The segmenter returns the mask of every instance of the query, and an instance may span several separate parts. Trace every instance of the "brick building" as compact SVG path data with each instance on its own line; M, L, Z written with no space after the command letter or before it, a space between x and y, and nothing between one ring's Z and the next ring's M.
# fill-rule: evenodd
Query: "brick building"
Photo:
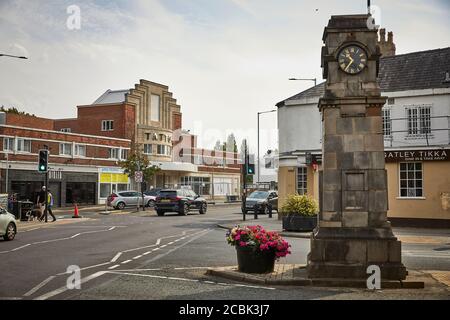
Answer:
M99 182L105 179L104 175L109 174L110 182L115 181L115 187L121 189L128 189L130 184L128 177L118 168L118 161L127 157L131 144L131 140L97 135L66 132L61 131L54 120L25 115L1 112L0 117L0 170L1 177L0 188L1 192L17 193L19 198L23 200L28 199L34 201L37 193L45 181L45 175L37 171L37 166L39 150L46 147L50 150L49 163L49 188L55 196L55 206L62 206L74 204L98 204L101 196L101 191L106 188Z

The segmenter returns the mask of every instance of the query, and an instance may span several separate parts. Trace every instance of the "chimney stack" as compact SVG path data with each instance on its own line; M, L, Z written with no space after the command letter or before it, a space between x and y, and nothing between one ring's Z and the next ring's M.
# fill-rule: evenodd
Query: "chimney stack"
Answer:
M379 39L378 43L377 43L380 49L383 58L384 57L395 56L396 52L396 47L394 42L393 41L393 32L388 32L388 38L386 42L386 30L383 28L379 30Z

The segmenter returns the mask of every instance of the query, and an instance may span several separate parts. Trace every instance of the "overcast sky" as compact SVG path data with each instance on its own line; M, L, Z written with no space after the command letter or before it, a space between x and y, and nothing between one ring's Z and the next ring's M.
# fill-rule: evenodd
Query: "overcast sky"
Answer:
M332 14L366 13L366 0L313 0L170 0L98 1L0 0L0 52L28 56L28 61L0 57L0 105L12 106L43 117L60 118L76 116L76 105L90 104L106 90L132 88L141 78L168 85L181 106L183 114L183 127L199 134L201 147L213 147L216 133L224 136L229 132L234 132L239 140L248 135L254 151L256 142L256 112L273 109L276 103L309 87L313 83L287 81L289 77L317 78L321 82L320 55L323 29ZM381 26L393 32L398 54L450 46L450 0L372 0L381 10ZM276 113L262 115L262 150L276 147ZM81 30L69 30L66 25L68 5L78 5L81 10Z

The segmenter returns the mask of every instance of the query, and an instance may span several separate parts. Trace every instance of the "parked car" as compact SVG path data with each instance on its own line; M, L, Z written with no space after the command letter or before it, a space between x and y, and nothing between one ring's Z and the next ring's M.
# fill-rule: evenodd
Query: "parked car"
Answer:
M160 188L154 188L143 192L144 194L145 195L157 197L159 193L162 189Z
M2 208L0 208L0 236L2 236L3 237L5 241L10 241L14 239L17 232L17 227L16 223L15 216L7 211L6 209Z
M110 206L116 209L122 210L126 207L136 207L139 201L139 206L142 206L142 193L135 191L122 191L113 193L108 197L107 202L108 206ZM153 207L155 202L156 196L149 196L144 194L144 202L145 206L149 207Z
M165 189L160 191L155 203L155 209L158 215L159 216L163 216L167 212L177 212L181 215L186 215L192 210L198 210L200 214L206 214L207 210L207 204L206 200L198 195L194 191L187 189Z
M252 192L242 204L242 212L245 214L250 211L263 214L269 214L274 210L278 211L278 195L277 191L265 191L257 190Z

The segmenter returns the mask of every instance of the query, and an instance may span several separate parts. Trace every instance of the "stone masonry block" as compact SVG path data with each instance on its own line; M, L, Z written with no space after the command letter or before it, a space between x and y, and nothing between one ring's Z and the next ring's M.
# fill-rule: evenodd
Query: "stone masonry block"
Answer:
M384 144L383 135L379 134L369 134L364 136L364 151L383 151L384 149Z
M336 133L339 134L352 134L353 132L353 125L352 118L338 118L336 121Z
M337 163L338 169L344 170L353 169L354 167L354 153L350 152L345 152L347 153L340 153L338 158L337 156Z
M382 169L377 169L373 170L368 170L368 180L369 190L387 190L387 174L386 170Z
M337 212L322 212L322 220L325 221L341 221L341 214Z
M365 136L361 135L345 135L343 138L343 148L344 152L349 152L364 151L365 145Z
M368 227L368 212L343 212L342 215L342 221L343 227Z
M340 221L319 221L319 227L327 227L329 228L342 227L342 222Z
M361 135L371 134L372 132L371 122L369 118L365 117L361 117L359 118L355 118L351 119L353 120L355 130L354 131L355 134L363 134Z
M349 250L349 246L350 246L347 241L337 240L327 240L325 243L325 251L324 260L327 261L345 261L345 257L347 256Z
M363 104L359 105L344 105L340 107L341 112L340 112L342 117L358 117L365 116L366 112L366 106Z
M388 202L387 191L385 190L380 191L370 190L369 193L369 211L372 212L386 212L388 208L387 203Z
M342 136L335 135L331 135L327 136L328 135L324 136L324 151L325 155L327 152L338 152L342 150Z
M322 210L325 211L334 211L338 212L341 211L341 195L340 191L325 191L324 189L323 194L323 200L322 206L323 204Z
M354 168L357 169L367 169L371 168L371 153L365 152L354 152Z
M368 203L368 196L367 191L343 191L342 196L343 200L342 209L344 211L368 211L369 208Z
M336 153L334 152L328 152L323 155L323 165L324 169L337 169L337 164Z
M385 169L385 158L384 151L378 151L376 152L370 152L370 168L373 169Z
M401 242L399 241L389 241L389 242L388 246L389 250L388 256L389 262L397 263L401 262Z
M384 263L388 261L388 241L378 240L369 241L371 240L367 241L367 258L369 263Z
M374 134L383 134L382 117L380 116L376 116L374 117L367 117L370 119L371 127L371 132Z
M381 228L386 226L387 217L387 213L385 212L369 212L369 217L368 215L369 222L368 220L369 226L369 227L376 228Z
M341 175L339 170L330 170L332 169L324 171L323 176L323 190L328 191L337 191L341 189Z
M346 261L350 263L366 263L367 259L367 245L366 241L353 241L349 247L349 249L345 258Z

